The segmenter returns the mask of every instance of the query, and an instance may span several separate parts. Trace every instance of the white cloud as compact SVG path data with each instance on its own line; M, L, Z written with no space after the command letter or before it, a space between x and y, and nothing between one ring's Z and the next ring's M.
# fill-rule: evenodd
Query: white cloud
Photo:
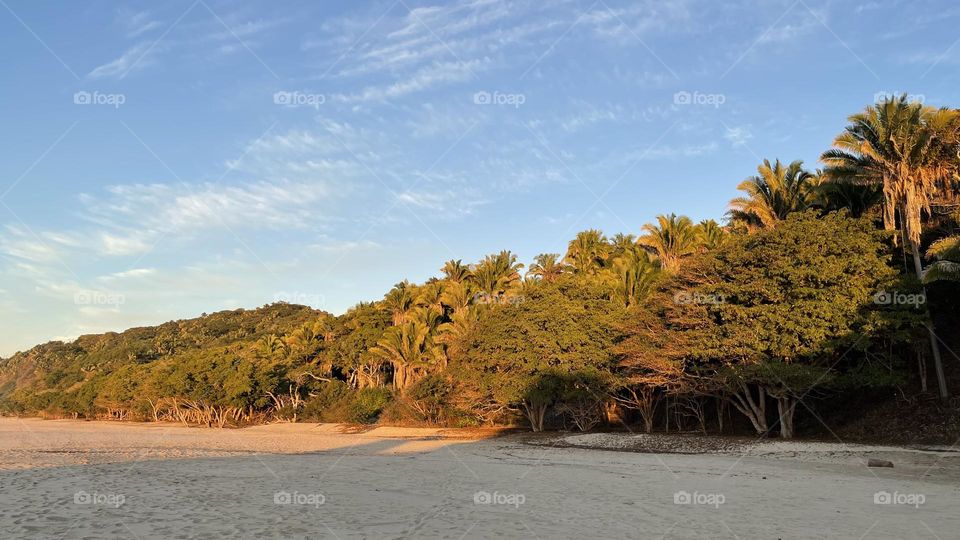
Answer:
M436 86L456 82L464 82L475 78L477 73L491 65L491 61L487 59L477 59L468 61L438 62L420 69L408 77L387 85L377 86L369 86L358 93L348 94L336 94L333 98L344 103L371 102L379 102L430 89Z
M712 154L717 150L719 145L715 141L698 145L682 145L678 146L660 145L645 151L640 154L641 158L645 160L664 159L669 159L683 157L695 157Z
M151 44L147 42L143 42L133 46L128 49L118 58L95 68L88 73L87 77L91 79L95 79L107 77L118 77L122 78L127 72L135 68L142 68L149 64L151 54L157 51L157 47L151 48Z
M724 134L724 138L731 143L732 146L736 148L745 146L749 140L753 138L753 135L748 126L741 126L733 128L727 128Z
M117 18L120 24L125 30L127 37L134 38L162 26L160 22L153 19L151 14L147 11L136 12L122 7L118 12Z

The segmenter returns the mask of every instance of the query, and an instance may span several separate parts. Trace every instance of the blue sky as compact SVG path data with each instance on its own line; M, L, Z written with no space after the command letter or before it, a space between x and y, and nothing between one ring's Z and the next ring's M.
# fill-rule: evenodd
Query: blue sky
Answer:
M374 300L401 279L427 280L450 258L471 262L500 249L512 249L526 264L540 252L561 252L577 230L635 233L658 213L679 212L698 219L722 217L739 181L752 174L761 158L803 159L810 167L851 115L885 92L908 92L934 106L960 104L958 25L960 6L948 1L867 0L671 1L428 1L230 2L214 0L114 3L0 0L0 52L3 68L0 109L0 356L46 341L285 300L340 313L360 300Z

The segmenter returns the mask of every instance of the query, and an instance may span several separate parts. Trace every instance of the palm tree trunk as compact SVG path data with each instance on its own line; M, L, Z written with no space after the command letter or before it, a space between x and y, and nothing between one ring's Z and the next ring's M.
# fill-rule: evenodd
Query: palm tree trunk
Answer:
M941 355L937 335L936 337L931 310L928 303L924 302L927 316L925 323L933 355L934 363L934 367L938 382L940 398L944 400L948 399L950 395L947 385L943 368ZM916 242L910 241L916 274L918 279L922 280L923 269L919 251L919 247ZM924 296L926 299L926 288L924 285Z

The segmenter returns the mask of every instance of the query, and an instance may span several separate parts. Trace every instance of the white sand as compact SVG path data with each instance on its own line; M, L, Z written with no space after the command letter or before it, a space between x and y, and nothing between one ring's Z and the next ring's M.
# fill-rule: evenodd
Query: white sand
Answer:
M810 443L776 443L761 455L756 452L689 455L626 452L551 446L601 443L630 435L536 437L512 436L482 440L455 438L461 432L384 428L344 435L340 426L276 425L237 430L219 430L152 425L7 419L0 419L0 475L0 538L750 538L960 538L960 460L955 452L923 452L885 447L879 449L846 446L806 453ZM895 469L866 469L860 461L878 454L898 463ZM888 492L899 504L875 504L876 492ZM686 491L698 504L674 504Z

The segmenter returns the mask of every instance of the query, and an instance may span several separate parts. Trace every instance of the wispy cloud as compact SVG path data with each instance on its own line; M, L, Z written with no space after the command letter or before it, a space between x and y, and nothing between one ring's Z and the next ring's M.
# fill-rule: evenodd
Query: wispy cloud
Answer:
M117 15L118 22L123 27L128 38L135 38L141 35L149 32L162 26L161 22L153 18L152 14L148 11L135 11L125 8L120 8Z
M129 48L119 57L111 61L97 67L88 73L87 77L91 79L96 79L108 77L121 77L126 73L132 70L145 67L151 63L150 56L155 53L159 53L161 49L157 47L151 48L152 43L146 42L141 42Z
M725 139L730 142L733 147L737 148L745 146L749 140L753 138L753 134L748 126L740 126L736 127L727 127L724 134Z

